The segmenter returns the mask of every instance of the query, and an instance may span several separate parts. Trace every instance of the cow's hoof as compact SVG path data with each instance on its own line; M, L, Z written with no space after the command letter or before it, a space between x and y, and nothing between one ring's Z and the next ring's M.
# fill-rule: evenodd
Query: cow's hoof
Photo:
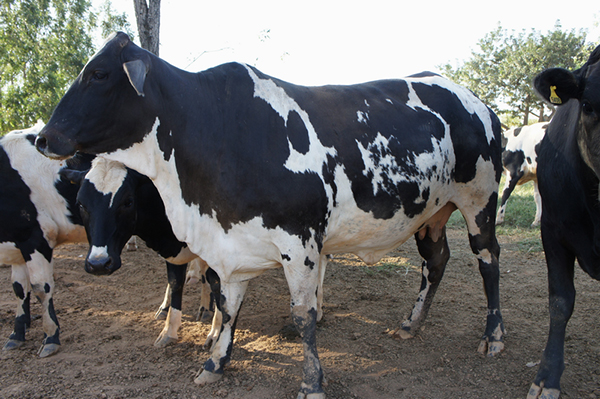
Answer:
M44 358L52 355L56 353L60 349L60 345L58 344L50 343L52 344L43 344L40 348L38 352L38 354L40 358Z
M477 351L483 355L491 356L495 356L503 351L504 345L503 341L496 341L490 342L486 339L483 339L480 343Z
M8 339L8 340L3 347L2 350L6 351L16 349L20 347L24 344L24 341L20 341L12 339Z
M165 320L167 317L168 313L168 309L165 309L159 308L154 317L156 321L157 320Z
M160 335L157 339L154 344L154 346L159 348L163 348L173 343L177 342L177 338L170 337L165 335L165 336Z
M219 374L210 372L206 370L203 370L198 377L195 378L193 382L200 386L201 386L219 381L223 376L223 374Z
M556 389L546 389L539 386L534 383L531 386L526 399L558 399L560 395L560 390Z
M325 399L326 397L324 393L316 393L306 394L302 392L299 392L297 399Z

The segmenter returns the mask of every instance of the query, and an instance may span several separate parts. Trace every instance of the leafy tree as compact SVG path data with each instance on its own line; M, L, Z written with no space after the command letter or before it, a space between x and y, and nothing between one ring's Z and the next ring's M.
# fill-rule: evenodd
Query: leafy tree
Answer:
M524 126L528 124L530 115L537 116L540 121L550 119L545 113L547 105L537 98L532 86L533 78L542 70L551 67L560 67L574 70L583 64L593 49L592 44L587 44L585 31L563 31L558 20L554 28L545 35L536 30L516 32L509 32L500 26L478 42L479 51L472 51L472 57L456 68L447 63L441 67L446 76L471 90L500 115L505 114L510 117L518 117ZM551 108L550 117L555 112Z
M97 18L88 0L0 0L0 89L0 132L4 133L10 130L30 126L39 119L48 120L54 108L70 84L76 77L94 51L92 38L95 33ZM118 23L113 20L110 27L115 28Z
M99 26L101 30L101 34L103 38L108 37L112 32L121 31L127 33L131 40L135 40L135 34L128 19L126 13L117 14L115 10L112 7L112 3L108 0L106 0L101 7L100 13L102 18Z

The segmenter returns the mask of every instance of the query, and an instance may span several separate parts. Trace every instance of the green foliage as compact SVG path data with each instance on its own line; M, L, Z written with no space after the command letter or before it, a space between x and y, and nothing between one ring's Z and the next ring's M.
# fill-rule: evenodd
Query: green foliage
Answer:
M10 130L31 126L39 119L47 121L58 102L70 84L76 77L94 51L92 37L97 24L97 16L91 9L89 0L0 0L0 75L0 132L5 133Z
M112 33L118 31L123 31L129 36L132 41L135 39L135 34L127 18L127 14L125 13L119 14L113 9L110 1L106 0L101 7L101 12L102 18L100 24L101 34L104 39Z
M517 116L523 125L527 125L530 113L544 119L544 104L535 94L531 83L536 75L546 68L557 67L576 69L584 63L593 49L591 44L586 43L586 32L582 30L563 31L558 21L554 29L544 34L536 30L516 32L509 32L500 26L478 42L479 50L473 52L470 60L455 68L449 64L441 66L445 75L454 81L470 89L498 114L507 113L513 117Z

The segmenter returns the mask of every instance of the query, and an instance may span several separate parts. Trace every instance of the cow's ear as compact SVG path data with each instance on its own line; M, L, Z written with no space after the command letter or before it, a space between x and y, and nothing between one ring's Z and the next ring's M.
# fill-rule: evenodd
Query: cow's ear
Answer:
M579 98L580 94L580 91L578 79L576 75L570 71L560 68L552 68L543 71L534 78L534 87L539 96L544 100L554 105L562 105L572 98Z
M124 63L123 67L126 73L131 84L136 91L139 96L145 96L143 89L145 79L148 69L146 64L143 60L137 59L138 60L129 61Z
M88 171L88 170L81 171L67 168L64 168L59 170L59 175L70 182L72 184L74 184L80 186Z

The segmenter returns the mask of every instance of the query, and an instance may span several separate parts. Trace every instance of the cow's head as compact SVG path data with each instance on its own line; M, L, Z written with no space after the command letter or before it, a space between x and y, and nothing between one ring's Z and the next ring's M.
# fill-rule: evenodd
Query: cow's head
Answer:
M121 253L129 238L133 235L137 218L136 187L136 179L140 175L120 164L102 159L96 159L92 168L81 182L81 186L77 197L80 208L80 212L86 231L90 247L85 263L85 270L89 273L100 275L110 274L121 267Z
M577 139L582 157L588 166L600 177L600 45L592 53L586 63L579 69L572 72L565 69L557 68L548 69L540 73L534 80L535 89L542 98L553 105L562 106L572 99L577 100L578 111L577 134Z
M90 59L57 106L48 122L36 139L36 148L45 155L52 158L68 158L78 151L95 154L110 152L122 148L126 148L135 142L141 141L145 133L149 131L155 116L149 119L150 127L143 124L143 117L152 106L152 102L147 100L145 89L148 84L146 77L151 69L153 56L130 41L127 35L120 32L111 36L100 51Z

